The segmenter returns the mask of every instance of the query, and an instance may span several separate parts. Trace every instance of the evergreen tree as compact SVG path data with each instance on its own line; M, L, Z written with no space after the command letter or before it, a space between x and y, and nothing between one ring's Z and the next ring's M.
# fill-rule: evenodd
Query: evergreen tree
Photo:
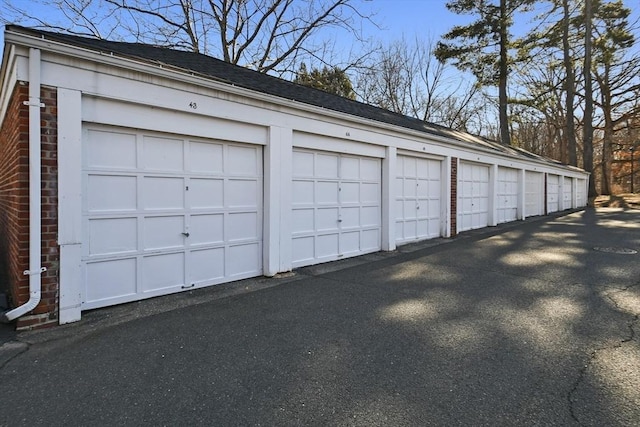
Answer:
M355 99L355 93L351 82L345 71L337 67L328 68L323 66L322 70L314 68L309 72L307 69L306 64L302 63L298 72L294 79L294 83L315 88L330 93L335 94L350 99Z
M451 11L457 14L469 14L478 16L476 21L464 26L456 26L442 37L446 40L438 44L435 53L437 58L442 61L453 60L454 65L459 69L472 72L481 86L498 86L500 130L501 142L506 145L511 145L507 109L508 105L507 84L510 64L512 60L508 52L511 46L509 30L513 23L513 15L533 2L530 0L499 0L497 4L492 0L452 0L445 5Z

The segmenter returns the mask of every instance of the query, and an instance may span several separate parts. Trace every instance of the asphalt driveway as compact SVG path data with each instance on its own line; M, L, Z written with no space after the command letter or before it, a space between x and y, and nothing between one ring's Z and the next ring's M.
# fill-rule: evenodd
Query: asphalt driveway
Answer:
M547 425L640 426L640 347L637 334L640 309L640 254L640 214L640 210L600 209L529 221L460 235L457 239L433 241L349 260L301 269L274 279L256 279L85 313L80 323L50 330L20 334L0 345L0 425L325 425L384 426L465 425Z

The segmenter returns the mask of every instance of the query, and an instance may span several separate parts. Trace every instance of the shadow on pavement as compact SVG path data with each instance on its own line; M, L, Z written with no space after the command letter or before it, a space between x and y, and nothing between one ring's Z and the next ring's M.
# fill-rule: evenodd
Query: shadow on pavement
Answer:
M0 370L0 381L14 401L0 415L0 425L19 418L28 424L97 423L107 420L114 424L183 423L217 425L625 425L640 424L639 395L632 371L640 366L640 354L634 331L640 311L640 257L595 251L596 246L640 248L640 214L613 210L588 210L566 216L532 222L491 234L464 234L450 243L388 257L338 270L300 269L297 279L279 286L174 310L93 331L82 338L39 342ZM618 369L631 370L623 382Z

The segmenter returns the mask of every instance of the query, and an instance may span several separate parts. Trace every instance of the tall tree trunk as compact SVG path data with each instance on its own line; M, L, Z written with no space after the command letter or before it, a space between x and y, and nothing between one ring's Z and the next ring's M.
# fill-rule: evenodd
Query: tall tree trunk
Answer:
M569 4L569 0L563 0L563 34L562 38L563 48L563 57L566 75L565 84L565 104L566 114L565 131L567 142L568 160L570 165L577 166L577 146L575 130L574 115L575 81L575 73L572 61L569 40L570 19Z
M592 6L592 0L585 0L584 10L585 32L585 52L583 72L584 74L585 96L584 124L583 135L583 149L584 169L591 174L589 181L589 187L588 198L594 198L597 194L595 184L595 178L593 174L593 99L592 76Z
M601 170L602 174L601 193L607 195L611 194L611 175L612 147L614 130L614 126L612 116L612 105L611 92L609 84L609 64L604 64L604 75L598 78L601 95L602 110L604 118L603 141Z
M500 0L500 54L499 77L499 114L501 141L503 145L511 145L511 141L509 129L508 116L507 80L508 72L508 20L506 0Z

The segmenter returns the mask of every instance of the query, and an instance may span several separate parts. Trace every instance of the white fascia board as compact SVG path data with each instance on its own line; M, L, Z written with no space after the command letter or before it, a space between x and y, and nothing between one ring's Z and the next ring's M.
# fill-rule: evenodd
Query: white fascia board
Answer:
M472 156L477 153L484 154L493 160L502 159L509 163L519 163L525 165L535 164L548 169L567 172L575 172L575 176L584 176L586 172L559 165L555 167L543 161L535 159L524 159L497 152L488 148L480 147L467 142L397 126L287 99L235 86L226 82L217 81L210 77L204 77L173 66L163 65L96 52L92 50L12 31L5 31L5 43L14 43L72 57L76 60L83 59L100 64L108 65L127 70L128 74L135 71L176 81L216 90L244 98L246 103L254 104L258 103L264 109L264 103L297 111L315 114L331 118L333 122L343 122L356 124L369 131L372 127L380 132L396 138L380 138L380 142L367 139L366 142L411 150L413 147L400 146L393 143L395 139L406 140L408 136L413 143L422 143L436 149L435 155L461 157L455 149L462 149ZM351 138L359 139L352 133ZM445 150L437 150L438 145Z
M8 106L11 99L11 93L18 79L17 80L18 70L17 72L18 63L16 60L15 47L12 45L5 44L3 55L2 64L0 70L0 97L1 101L0 108L0 125L4 120Z

